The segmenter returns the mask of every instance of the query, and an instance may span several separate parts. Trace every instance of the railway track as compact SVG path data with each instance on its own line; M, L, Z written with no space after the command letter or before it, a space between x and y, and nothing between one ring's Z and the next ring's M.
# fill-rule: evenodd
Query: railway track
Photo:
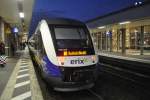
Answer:
M40 76L38 76L38 80L41 88L44 99L45 100L104 100L102 96L91 89L78 91L74 92L59 92L52 90L52 88L48 86L48 84L43 81Z
M134 69L133 67L136 67L138 66L130 66L129 64L123 63L126 64L127 68L126 68L124 64L123 68L119 62L118 65L119 65L118 67L116 63L116 65L114 65L103 63L99 63L100 67L100 71L103 71L112 75L115 76L119 77L123 79L131 81L140 85L148 89L150 89L150 84L149 86L150 82L150 75L146 73L146 74L142 72L138 72L141 70L139 68L137 72L137 70L132 70ZM131 70L129 67L132 67ZM148 69L147 73L149 71Z

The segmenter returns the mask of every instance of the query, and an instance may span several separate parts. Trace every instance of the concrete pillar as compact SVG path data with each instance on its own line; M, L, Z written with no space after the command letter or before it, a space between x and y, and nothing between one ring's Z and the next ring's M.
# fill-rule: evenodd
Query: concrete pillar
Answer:
M0 33L2 41L5 42L5 38L4 29L4 22L2 21L0 22L1 26L0 24L1 28L0 26L1 33Z
M99 52L99 35L98 34L100 33L96 33L96 45Z
M119 50L120 45L119 40L120 36L119 35L120 31L118 29L117 32L117 53Z
M105 31L105 49L107 52L108 48L108 44L107 35Z
M102 49L103 42L102 41L103 37L102 39L103 35L102 36L103 32L101 32L101 51Z
M2 40L2 35L1 24L1 19L0 21L0 40Z
M122 28L124 29L121 29L121 30L122 38L121 36L122 40L122 54L126 54L126 29Z
M100 33L99 31L97 37L98 35L98 50L100 50Z
M140 55L143 55L144 47L144 26L141 26L141 30L140 39Z
M113 33L114 32L110 31L110 52L112 52L112 37Z
M2 38L1 33L2 33L1 30L1 16L0 19L0 40L2 39L1 36Z
M130 35L129 28L127 28L126 31L126 49L130 49Z

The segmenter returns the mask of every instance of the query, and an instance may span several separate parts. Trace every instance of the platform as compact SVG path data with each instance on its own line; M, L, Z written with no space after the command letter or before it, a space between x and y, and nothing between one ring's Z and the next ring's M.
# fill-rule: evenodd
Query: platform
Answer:
M147 53L147 55L133 55L129 54L131 55L128 54L124 55L120 53L114 52L98 52L98 55L103 56L114 58L122 59L131 61L135 61L145 63L143 62L148 63L150 64L150 53Z
M1 94L0 100L43 100L43 99L40 87L38 82L37 79L33 65L30 57L29 54L28 48L27 47L21 52L20 52L21 54L20 58L16 59L17 58L9 58L7 59L7 63L5 67L4 68L0 68L0 96Z

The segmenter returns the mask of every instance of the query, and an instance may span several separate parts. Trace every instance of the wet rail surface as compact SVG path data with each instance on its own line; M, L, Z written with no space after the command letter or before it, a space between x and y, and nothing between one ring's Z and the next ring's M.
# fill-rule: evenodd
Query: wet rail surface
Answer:
M141 85L137 84L136 83L117 76L112 74L113 73L109 73L106 71L100 71L99 77L95 85L92 89L79 91L75 92L64 92L66 93L61 92L57 92L52 90L41 78L37 73L37 75L40 86L41 87L43 96L45 100L148 100L146 99L150 98L150 90L146 89L144 89ZM101 67L101 65L98 66Z

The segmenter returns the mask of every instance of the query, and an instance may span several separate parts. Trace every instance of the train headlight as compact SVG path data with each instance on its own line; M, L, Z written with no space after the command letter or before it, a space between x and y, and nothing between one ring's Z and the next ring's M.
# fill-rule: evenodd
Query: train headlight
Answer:
M93 63L97 62L96 61L96 55L95 55L91 57Z
M58 57L58 61L59 65L64 65L64 61L66 59L63 57Z

